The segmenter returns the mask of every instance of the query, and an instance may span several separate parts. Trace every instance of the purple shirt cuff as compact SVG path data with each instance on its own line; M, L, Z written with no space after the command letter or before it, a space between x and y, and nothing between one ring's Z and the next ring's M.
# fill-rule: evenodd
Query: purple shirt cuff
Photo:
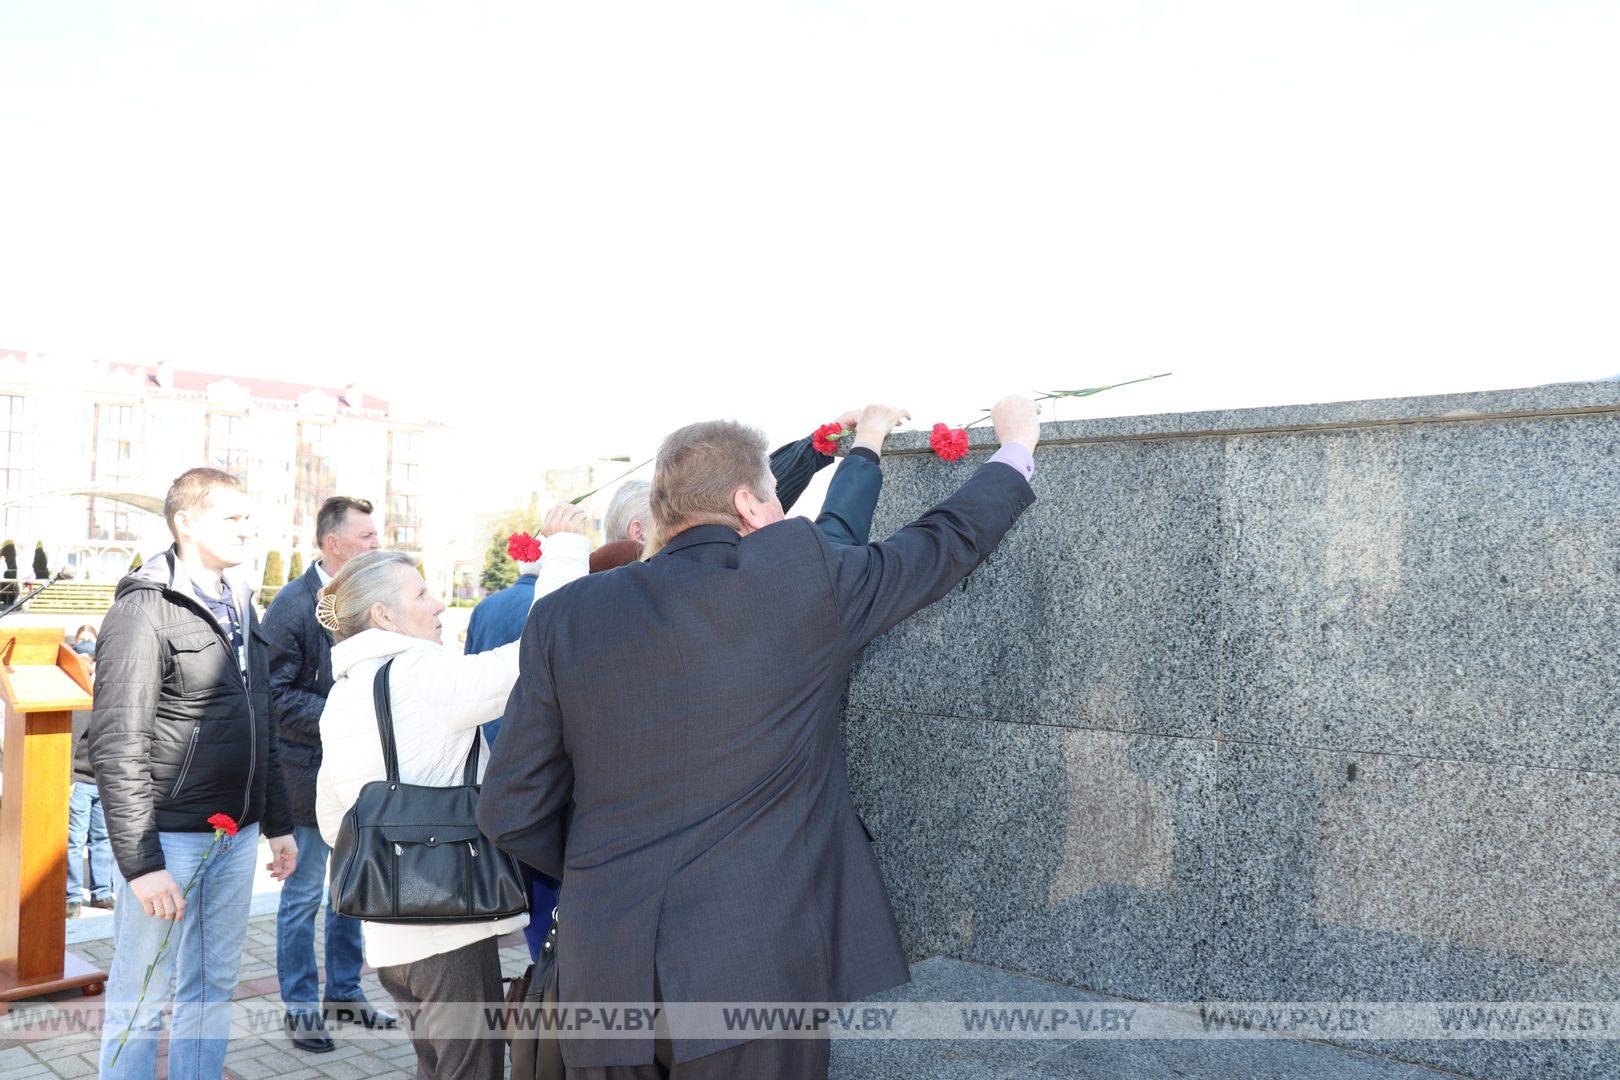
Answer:
M1019 471L1027 481L1033 478L1034 466L1032 452L1021 444L1010 443L1001 447L989 460L993 462L1000 462L1010 466Z

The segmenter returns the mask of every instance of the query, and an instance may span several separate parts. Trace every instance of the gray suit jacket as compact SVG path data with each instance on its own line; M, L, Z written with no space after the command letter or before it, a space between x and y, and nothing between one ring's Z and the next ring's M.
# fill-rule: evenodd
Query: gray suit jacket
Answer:
M483 831L520 860L562 880L559 914L560 998L565 1002L652 1002L655 973L663 1001L814 1002L855 1000L906 981L908 970L880 872L848 791L840 731L841 696L850 665L864 644L953 588L985 558L1035 496L1021 473L1005 464L987 462L952 497L884 542L855 546L832 544L807 520L791 519L743 537L713 524L687 529L651 560L573 582L537 603L521 637L521 675L507 706L499 749L485 775L478 818ZM643 1040L567 1040L563 1052L570 1067L646 1064L653 1059L652 1035ZM696 1039L671 1031L675 1061L688 1061L752 1038Z

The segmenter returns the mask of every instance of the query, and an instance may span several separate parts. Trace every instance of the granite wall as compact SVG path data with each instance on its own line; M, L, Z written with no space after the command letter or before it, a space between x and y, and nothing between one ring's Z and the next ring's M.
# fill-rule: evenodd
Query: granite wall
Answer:
M1620 1001L1620 382L1452 396L1047 424L1037 456L1037 505L965 586L870 646L850 682L845 733L855 798L878 838L878 852L912 957L944 954L1123 997L1167 1001ZM1620 1040L1593 1041L1422 1041L1360 1047L1485 1077L1620 1075ZM886 535L951 491L990 450L986 431L967 460L951 465L932 457L920 433L890 439L876 536Z

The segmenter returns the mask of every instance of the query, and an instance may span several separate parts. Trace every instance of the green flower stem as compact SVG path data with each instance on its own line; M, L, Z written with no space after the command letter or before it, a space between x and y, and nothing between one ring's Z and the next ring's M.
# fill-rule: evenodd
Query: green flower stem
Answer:
M167 953L169 942L176 920L171 920L155 956L146 969L139 995L130 1019L119 1039L111 1064L115 1064L132 1030L148 991L150 982L157 966ZM224 834L223 829L215 829L214 837L182 891L182 900L189 896L207 862Z
M1057 400L1062 398L1091 396L1114 388L1162 378L1172 374L1167 372L1128 380L1113 384L1075 390L1063 390L1041 393L1032 398L1033 401ZM982 415L962 426L965 430L992 417L994 410L987 410Z
M570 500L570 505L578 506L587 499L608 487L630 476L655 460L650 458L611 480L584 494Z

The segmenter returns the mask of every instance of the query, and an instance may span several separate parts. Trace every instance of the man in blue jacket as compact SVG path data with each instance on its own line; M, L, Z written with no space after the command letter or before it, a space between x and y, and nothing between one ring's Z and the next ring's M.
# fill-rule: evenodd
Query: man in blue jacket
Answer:
M867 543L881 485L880 453L887 434L906 415L903 411L872 404L864 410L852 410L837 418L846 431L853 428L855 433L844 442L852 447L834 475L816 522L817 528L834 543L859 545ZM486 597L473 611L465 646L466 654L480 653L519 640L531 608L539 564L519 563L520 576L515 585ZM770 456L770 468L784 512L790 509L807 488L812 477L833 459L815 449L812 437L808 436L775 450ZM530 871L531 920L524 933L535 959L549 927L550 913L556 903L559 882L546 875ZM483 725L486 739L494 748L500 720ZM627 519L625 535L605 537L610 542L628 538L632 522Z

